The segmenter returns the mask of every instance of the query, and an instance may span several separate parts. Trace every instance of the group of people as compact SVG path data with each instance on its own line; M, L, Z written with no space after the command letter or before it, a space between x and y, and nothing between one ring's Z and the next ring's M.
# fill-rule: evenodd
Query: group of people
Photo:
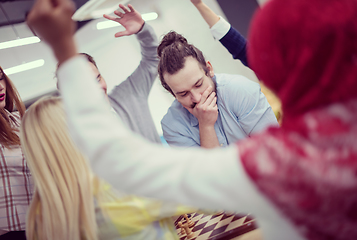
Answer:
M91 56L77 52L74 36L75 23L70 19L75 9L71 0L37 0L28 16L28 24L52 49L58 61L57 77L61 98L49 97L39 100L26 111L14 86L4 72L0 68L1 154L1 167L5 208L0 205L1 219L0 239L23 237L25 228L27 239L177 239L171 217L201 209L251 213L255 216L265 239L357 239L357 152L354 140L357 136L357 96L354 92L357 86L357 0L271 0L259 9L252 20L248 42L235 29L209 9L201 0L191 0L211 29L213 36L220 41L234 57L253 69L261 81L281 99L282 118L279 125L273 110L262 92L259 84L238 75L215 74L211 63L204 58L203 53L174 30L165 35L159 45L153 30L132 6L119 5L122 11L115 11L116 17L105 15L108 19L121 23L125 28L117 37L135 34L141 46L142 60L133 74L107 94L105 81ZM153 124L147 101L148 95L157 74L165 89L174 96L175 100L162 121L164 138L172 147L163 147Z

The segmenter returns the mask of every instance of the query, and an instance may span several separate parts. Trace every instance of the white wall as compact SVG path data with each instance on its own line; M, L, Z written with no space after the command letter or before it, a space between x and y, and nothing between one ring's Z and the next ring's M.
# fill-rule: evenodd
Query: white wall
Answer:
M207 25L189 0L133 0L130 2L141 14L156 11L160 16L155 20L148 22L154 29L160 40L167 31L173 30L184 35L187 39L197 47L202 50L206 57L213 65L215 72L219 73L221 72L245 75L256 82L256 77L252 71L244 66L238 61L233 59L226 49L213 39ZM76 33L76 38L79 51L88 53L92 55L96 61L100 71L108 83L108 90L125 79L138 65L141 57L139 45L136 40L135 36L118 38L114 38L114 34L119 30L114 28L102 30L96 30L96 23L105 19L99 19L90 22L82 28ZM0 65L6 69L22 62L34 60L41 58L45 59L45 64L43 67L21 73L11 75L10 77L15 83L24 101L29 100L43 94L56 90L54 76L55 67L56 63L48 47L41 43L21 47L14 49L0 50ZM157 79L149 97L149 103L153 118L160 135L162 132L160 122L174 98L163 89ZM205 3L211 7L217 14L225 16L215 0L205 0ZM0 28L0 40L12 37L9 30L5 31L4 28ZM23 34L32 35L26 27L19 24L23 29Z

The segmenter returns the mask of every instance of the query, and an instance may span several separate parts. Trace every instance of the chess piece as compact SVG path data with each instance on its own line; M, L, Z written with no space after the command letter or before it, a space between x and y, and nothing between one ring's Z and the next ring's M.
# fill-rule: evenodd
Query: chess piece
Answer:
M190 226L190 228L194 226L195 225L195 221L194 223L190 218L188 218L187 214L184 214L184 218L185 218L188 225L189 228Z
M183 227L183 226L182 222L178 222L178 225L181 229L181 235L184 235L186 232Z
M217 216L221 215L225 213L224 211L218 211L220 212L215 212L217 213L213 214L213 216Z
M186 231L187 239L192 239L194 237L194 233L192 231L189 227L187 221L186 223L182 225L185 231Z

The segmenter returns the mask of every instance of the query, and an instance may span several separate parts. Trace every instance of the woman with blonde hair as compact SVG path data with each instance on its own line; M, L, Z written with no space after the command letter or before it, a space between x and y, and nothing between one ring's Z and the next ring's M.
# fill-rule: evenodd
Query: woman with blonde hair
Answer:
M178 239L171 217L193 211L193 209L159 201L131 196L112 190L110 185L95 177L89 167L85 158L74 145L68 133L64 110L59 97L46 97L39 100L31 106L24 116L21 128L21 143L35 182L35 192L27 217L27 239L49 239L53 240L72 239L156 239Z
M21 118L24 115L25 107L15 87L9 78L0 66L0 155L1 153L0 162L0 239L25 239L25 225L26 213L32 197L33 186L30 172L20 147L20 139L18 135Z
M228 147L211 150L168 148L148 143L128 132L120 121L111 116L111 112L102 107L104 99L85 60L77 56L73 34L68 27L74 25L71 19L70 1L63 0L56 4L48 0L37 0L34 8L29 15L29 22L51 46L61 64L58 75L70 128L73 138L87 156L96 173L121 190L163 199L170 199L204 208L220 207L226 210L249 212L255 216L265 239L314 240L320 239L357 240L357 93L357 0L271 0L256 12L251 24L248 48L248 60L254 71L267 87L273 90L281 100L284 117L280 128L271 128ZM55 25L58 29L51 31Z

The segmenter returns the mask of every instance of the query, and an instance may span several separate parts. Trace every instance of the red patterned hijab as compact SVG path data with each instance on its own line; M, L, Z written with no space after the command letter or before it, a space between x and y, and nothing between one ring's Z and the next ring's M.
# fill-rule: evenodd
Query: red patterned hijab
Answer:
M281 129L272 128L261 134L239 143L240 156L248 174L262 192L289 218L294 222L303 235L311 239L357 239L357 0L272 0L255 14L250 30L248 50L248 57L250 65L264 84L273 90L282 101L283 117Z

